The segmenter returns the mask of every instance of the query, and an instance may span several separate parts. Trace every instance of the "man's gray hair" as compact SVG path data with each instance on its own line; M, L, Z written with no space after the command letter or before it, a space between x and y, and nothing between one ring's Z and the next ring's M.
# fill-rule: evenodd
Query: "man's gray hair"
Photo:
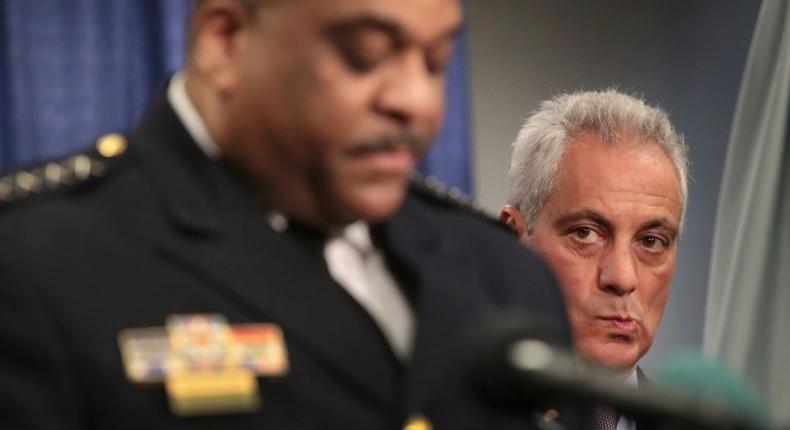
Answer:
M640 97L628 95L613 89L602 91L590 91L562 94L541 103L540 107L527 119L514 142L508 181L508 203L519 208L524 218L527 231L532 232L541 209L553 190L555 179L562 156L569 143L581 132L598 132L606 144L616 144L623 135L632 133L660 146L671 160L679 180L681 197L681 220L679 228L683 228L687 195L687 172L688 168L687 149L682 136L677 133L671 124L666 113L660 108L648 106Z

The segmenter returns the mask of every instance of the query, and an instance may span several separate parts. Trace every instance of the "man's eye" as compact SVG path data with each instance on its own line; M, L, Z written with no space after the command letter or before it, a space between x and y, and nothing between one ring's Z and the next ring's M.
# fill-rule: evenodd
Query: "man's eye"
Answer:
M367 72L373 69L380 63L386 59L393 49L392 41L385 34L376 32L367 32L363 34L357 34L341 37L338 41L338 48L344 60L352 70L359 72Z
M346 62L354 71L361 72L367 72L373 69L384 56L374 52L368 51L354 47L351 47L346 49L342 49L343 57Z
M660 252L668 247L668 242L664 239L654 235L648 235L639 239L639 242L642 247L652 252Z
M600 240L601 236L592 228L587 226L580 226L573 229L570 234L573 239L579 242L587 244L588 243L593 243Z

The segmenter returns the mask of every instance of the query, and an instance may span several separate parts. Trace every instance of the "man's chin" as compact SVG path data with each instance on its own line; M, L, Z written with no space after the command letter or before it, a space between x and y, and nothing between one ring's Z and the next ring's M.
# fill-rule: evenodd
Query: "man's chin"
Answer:
M614 369L623 370L626 377L635 367L639 358L638 348L636 345L622 344L611 344L607 344L592 348L586 349L581 349L580 353L588 359Z
M406 182L394 181L386 184L372 184L352 186L340 191L339 202L340 210L346 214L347 221L362 220L368 222L374 222L383 220L393 215L401 206L406 194Z

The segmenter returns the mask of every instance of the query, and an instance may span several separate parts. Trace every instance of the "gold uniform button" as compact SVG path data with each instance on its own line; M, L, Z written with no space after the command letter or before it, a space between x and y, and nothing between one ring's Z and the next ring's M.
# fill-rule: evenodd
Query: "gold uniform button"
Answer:
M96 144L97 151L105 158L111 158L122 154L126 150L127 144L126 139L121 134L113 133L104 136L99 139Z
M421 415L413 415L408 421L404 427L404 430L433 430L433 427L428 419Z

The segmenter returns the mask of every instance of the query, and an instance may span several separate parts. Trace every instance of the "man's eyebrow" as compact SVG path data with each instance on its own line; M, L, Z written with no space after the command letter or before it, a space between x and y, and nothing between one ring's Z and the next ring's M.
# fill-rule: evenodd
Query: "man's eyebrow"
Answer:
M405 32L401 26L394 21L388 19L377 15L370 14L354 15L349 18L341 20L330 25L327 30L328 33L338 35L355 31L370 30L375 30L385 32L391 37L397 40L403 40L406 36Z
M639 230L646 230L660 228L664 228L669 229L672 233L673 238L677 233L678 229L676 225L668 219L664 217L658 217L645 222L640 225Z
M403 42L407 40L409 36L405 29L395 21L386 18L375 14L361 14L333 23L327 30L328 33L338 35L355 31L370 30L376 30L386 33L395 40L399 42ZM453 40L459 36L463 31L465 27L463 21L437 36L434 40Z
M588 219L602 226L608 230L613 231L614 227L612 223L600 213L590 209L583 209L578 211L563 214L553 222L555 227L561 227L571 222L584 219Z
M454 40L458 38L465 29L465 25L463 21L450 28L446 31L438 36L435 40L446 40L444 39Z

